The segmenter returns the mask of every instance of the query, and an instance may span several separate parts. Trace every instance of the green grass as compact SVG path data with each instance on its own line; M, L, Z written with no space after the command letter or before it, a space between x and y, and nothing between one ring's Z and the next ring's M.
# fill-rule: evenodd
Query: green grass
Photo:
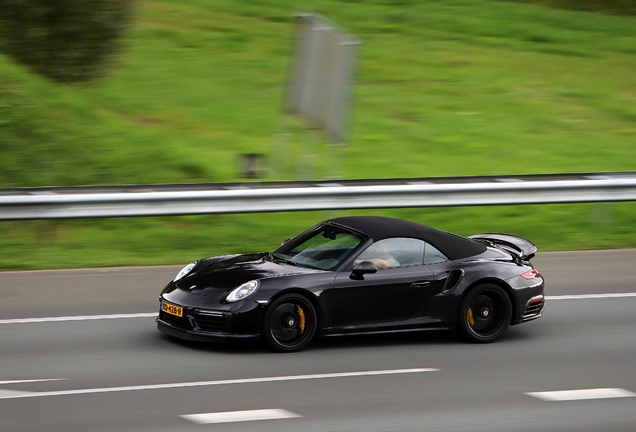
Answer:
M332 168L319 141L305 132L288 149L287 161L295 163L297 155L319 154L318 163L302 170L299 178L320 178L335 171L347 178L376 178L636 170L636 116L636 17L556 9L533 4L484 0L400 0L350 1L316 0L313 8L365 41L355 100L354 123L349 147L343 150L344 169ZM292 36L292 3L279 0L252 2L231 0L139 1L135 22L127 38L127 47L106 78L88 85L62 86L48 82L0 55L0 187L238 181L237 157L244 152L270 154L272 133L288 131L280 112ZM636 247L636 203L597 204L384 210L97 220L0 222L0 269L17 269L176 263L214 254L272 249L282 240L327 217L348 214L377 214L402 217L466 235L495 230L529 237L543 250ZM295 178L292 167L270 180Z
M539 4L545 5L553 7L585 11L599 11L605 13L619 15L627 14L636 15L636 3L632 0L510 0L514 1Z

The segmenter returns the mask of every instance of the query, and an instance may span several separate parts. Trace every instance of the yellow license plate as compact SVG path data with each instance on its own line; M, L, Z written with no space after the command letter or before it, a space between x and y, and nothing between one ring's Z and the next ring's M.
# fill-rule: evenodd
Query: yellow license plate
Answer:
M162 302L162 310L167 313L173 315L180 317L183 317L183 308L178 306L173 305L165 302Z

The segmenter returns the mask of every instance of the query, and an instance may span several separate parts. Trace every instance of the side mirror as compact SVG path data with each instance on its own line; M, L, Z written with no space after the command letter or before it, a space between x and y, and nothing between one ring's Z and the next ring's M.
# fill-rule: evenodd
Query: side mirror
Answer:
M377 272L378 268L373 262L369 261L362 261L354 266L350 278L356 280L364 280L364 274L372 274Z

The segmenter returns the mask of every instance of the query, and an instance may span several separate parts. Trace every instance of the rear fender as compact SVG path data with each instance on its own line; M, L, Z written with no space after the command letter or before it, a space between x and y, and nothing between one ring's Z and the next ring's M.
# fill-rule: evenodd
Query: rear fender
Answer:
M501 287L505 291L509 298L512 306L511 325L515 323L518 307L516 297L513 293L513 289L508 284L503 281L499 279L493 278L484 278L486 279L481 279L470 284L462 293L460 301L474 288L480 285L489 283Z

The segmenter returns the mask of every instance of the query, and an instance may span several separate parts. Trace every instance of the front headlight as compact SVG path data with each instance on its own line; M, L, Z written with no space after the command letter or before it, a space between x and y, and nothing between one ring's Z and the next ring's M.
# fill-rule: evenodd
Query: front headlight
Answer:
M184 267L178 274L173 281L175 282L181 279L185 276L192 271L192 269L196 266L197 262L192 262Z
M258 289L259 285L259 280L253 280L243 284L231 292L225 299L229 302L236 302L242 300L247 297L253 293Z

